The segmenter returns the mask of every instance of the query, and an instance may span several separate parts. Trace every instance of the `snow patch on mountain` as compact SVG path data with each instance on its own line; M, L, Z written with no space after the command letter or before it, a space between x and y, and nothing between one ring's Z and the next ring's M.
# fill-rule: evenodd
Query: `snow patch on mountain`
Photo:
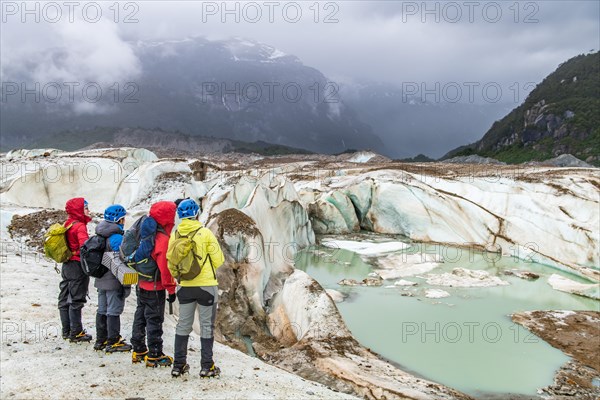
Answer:
M376 154L368 152L359 152L352 157L348 159L348 161L358 163L365 163L372 159L372 158L376 156Z

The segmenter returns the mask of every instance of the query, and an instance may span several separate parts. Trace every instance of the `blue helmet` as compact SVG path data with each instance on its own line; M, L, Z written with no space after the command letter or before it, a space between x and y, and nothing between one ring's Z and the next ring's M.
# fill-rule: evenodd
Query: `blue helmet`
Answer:
M192 199L185 199L179 203L178 208L177 206L177 211L179 218L183 219L188 218L193 218L197 216L199 212L200 208L198 204Z
M87 200L84 199L84 208L87 208L88 207L88 203Z
M104 218L106 221L113 222L117 222L126 215L126 211L124 207L118 204L114 204L106 208L104 214Z

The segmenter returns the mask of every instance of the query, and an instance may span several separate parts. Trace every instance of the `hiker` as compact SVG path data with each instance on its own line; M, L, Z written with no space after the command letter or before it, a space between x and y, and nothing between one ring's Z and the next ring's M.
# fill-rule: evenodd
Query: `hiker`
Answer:
M185 199L178 205L177 212L181 222L171 235L167 252L169 269L172 275L177 278L180 287L176 294L179 302L179 317L176 330L172 376L177 377L189 371L189 366L186 362L188 341L192 328L197 307L199 308L201 347L201 367L200 376L204 378L212 377L220 375L220 369L214 364L213 357L214 331L218 300L218 283L215 270L224 263L224 257L217 240L211 231L203 226L198 220L200 208L193 199Z
M122 285L112 272L108 270L100 277L95 279L94 285L97 289L98 295L98 308L96 316L96 339L94 350L99 351L103 350L107 353L130 351L132 347L124 341L120 334L120 316L124 310L125 300L131 292L131 287ZM118 252L123 238L123 230L126 212L125 208L118 204L108 206L104 212L104 220L99 223L95 230L96 234L106 239L106 247L105 252Z
M189 199L189 197L185 197L187 198L179 198L174 201L175 205L178 206L179 206L180 203L185 200Z
M68 218L64 225L67 229L66 234L66 241L71 254L70 258L62 264L61 274L62 280L59 285L58 305L62 327L62 338L71 342L90 342L93 338L83 329L82 320L82 309L86 301L86 297L88 293L89 277L84 274L80 261L80 249L88 238L87 225L91 220L87 201L82 197L70 199L66 203L65 210L68 214Z
M137 305L134 317L131 342L133 346L132 363L138 363L144 360L147 367L166 366L171 366L173 359L163 353L163 342L162 338L166 295L168 292L168 300L171 304L176 298L175 290L176 285L167 267L166 255L169 237L174 225L176 207L173 201L160 201L151 206L148 216L141 224L140 236L142 240L139 246L129 259L133 261L141 261L140 257L150 257L155 261L157 269L152 280L140 280L136 288L137 300ZM148 249L149 256L139 255Z

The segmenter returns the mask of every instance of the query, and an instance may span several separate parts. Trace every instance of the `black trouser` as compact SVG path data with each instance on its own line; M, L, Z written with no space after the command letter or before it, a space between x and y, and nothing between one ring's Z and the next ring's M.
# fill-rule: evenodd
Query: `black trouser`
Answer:
M79 334L83 329L81 318L81 311L86 301L86 297L88 293L89 277L85 275L81 266L80 261L72 260L62 264L61 274L62 280L59 285L58 308L59 308L63 332L64 335L70 332L71 335Z
M135 312L133 326L131 342L135 352L143 352L148 350L150 356L156 356L162 353L163 342L162 338L166 295L165 290L149 291L136 287L137 301L137 307ZM146 332L147 334L147 348L146 345Z

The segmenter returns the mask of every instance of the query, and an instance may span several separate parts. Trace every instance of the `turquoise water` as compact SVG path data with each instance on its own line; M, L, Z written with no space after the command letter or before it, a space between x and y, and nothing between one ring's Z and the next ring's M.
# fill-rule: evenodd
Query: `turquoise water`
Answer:
M374 259L364 260L353 252L319 247L299 254L295 267L306 271L324 287L338 290L348 296L345 301L337 305L347 325L357 339L365 346L398 364L404 369L478 397L505 394L536 395L537 389L551 384L556 370L570 358L510 320L509 314L521 311L554 309L579 310L599 310L600 302L553 290L547 283L548 276L556 273L578 281L578 278L543 265L504 257L496 261L490 255L454 249L455 262L446 262L429 273L449 272L456 267L485 270L509 282L510 286L483 288L464 288L438 287L450 293L450 297L439 299L424 298L424 289L432 287L426 284L424 278L408 277L402 279L418 282L418 286L409 288L399 287L385 288L394 281L386 281L382 287L338 286L337 282L344 278L363 280L373 269ZM503 275L504 269L518 269L532 271L542 276L535 282ZM425 249L417 247L405 250L412 253L423 251L434 254L437 250L433 245Z

